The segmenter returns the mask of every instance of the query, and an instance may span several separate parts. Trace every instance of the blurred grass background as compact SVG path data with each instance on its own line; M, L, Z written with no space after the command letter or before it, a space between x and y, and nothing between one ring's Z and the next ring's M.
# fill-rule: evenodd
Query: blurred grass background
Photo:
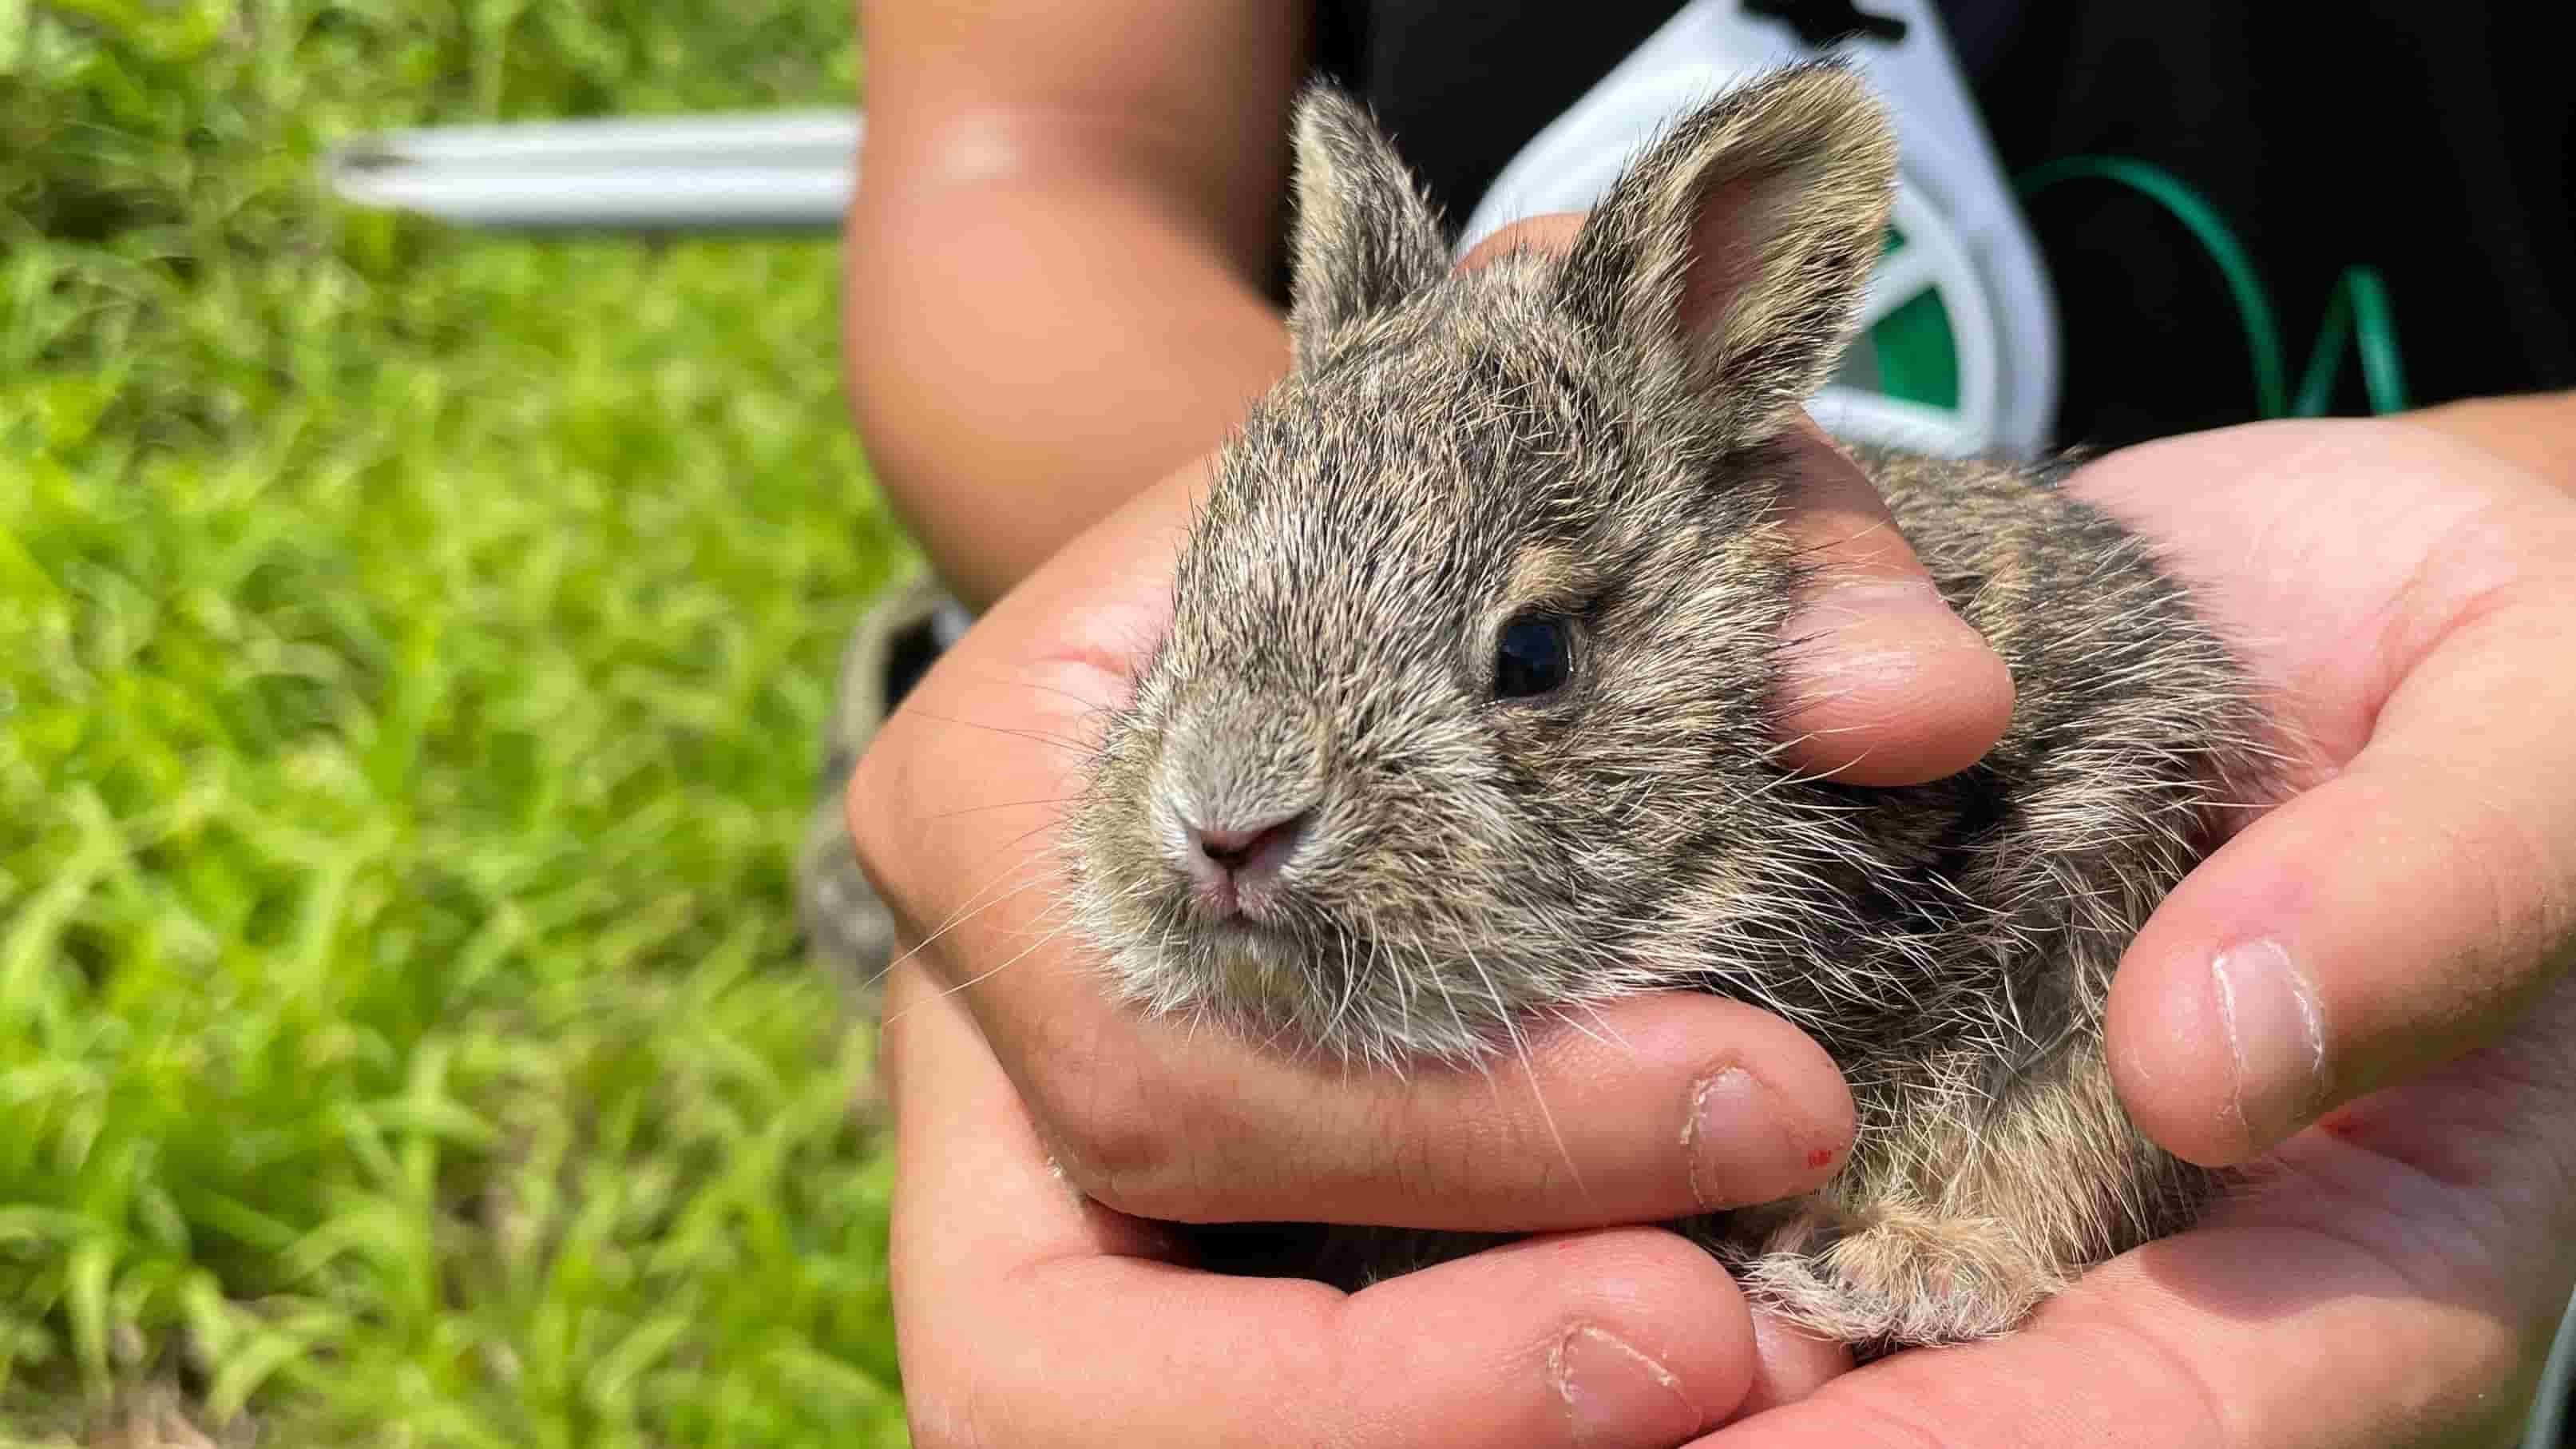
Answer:
M0 1441L116 1444L723 1445L902 1442L881 1252L887 1165L844 1106L869 1064L831 985L798 958L789 877L841 632L904 554L866 479L837 395L834 259L828 242L540 242L480 237L329 205L313 180L320 150L356 130L432 122L852 102L860 66L843 0L0 0Z

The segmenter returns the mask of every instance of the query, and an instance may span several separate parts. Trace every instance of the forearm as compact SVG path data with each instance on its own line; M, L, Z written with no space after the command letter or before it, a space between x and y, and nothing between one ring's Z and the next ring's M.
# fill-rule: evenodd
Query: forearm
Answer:
M845 310L848 390L879 482L949 585L976 606L991 602L1078 533L1160 478L1211 450L1287 367L1285 325L1268 296L1287 175L1287 108L1307 62L1309 6L1273 0L860 0L860 24L868 45L868 128L847 236Z
M851 398L879 483L951 586L977 605L991 602L1071 538L1148 484L1213 447L1287 367L1287 339L1279 313L1221 244L1164 200L1112 173L1019 175L929 189L853 217L847 266L846 330Z

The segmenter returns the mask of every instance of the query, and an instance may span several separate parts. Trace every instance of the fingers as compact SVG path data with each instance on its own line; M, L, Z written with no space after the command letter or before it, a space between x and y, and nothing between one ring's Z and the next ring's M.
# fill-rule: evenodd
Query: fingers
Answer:
M2242 832L2172 895L2133 947L2114 986L2109 1035L2124 1098L2144 1128L2199 1161L2238 1161L2300 1119L2382 1081L2401 1083L2344 1104L2262 1163L2253 1191L2221 1205L2210 1224L2099 1268L2018 1334L1993 1344L1898 1356L1702 1442L1741 1449L1889 1445L2360 1445L2506 1442L2570 1275L2576 1162L2567 1038L2576 1009L2560 967L2571 895L2564 823L2576 818L2549 730L2571 702L2542 660L2566 657L2564 565L2576 543L2531 480L2469 474L2476 456L2414 430L2274 425L2113 454L2070 485L2158 539L2232 634L2296 732L2292 801Z
M1816 570L1816 585L1787 632L1789 676L1781 690L1779 729L1789 763L1801 769L1862 785L1907 785L1941 778L1975 764L1999 739L2012 711L2013 685L2002 659L1942 599L1865 474L1810 423L1803 428L1797 515L1789 526L1806 559ZM1582 214L1550 213L1518 221L1479 242L1460 263L1471 270L1518 251L1563 251L1581 228Z
M1139 579L1131 596L1062 585L1053 564L998 607L922 681L877 738L853 779L851 822L861 855L927 966L958 991L1071 1177L1100 1201L1141 1217L1195 1221L1325 1220L1468 1230L1532 1231L1662 1219L1789 1195L1819 1185L1842 1161L1853 1129L1849 1093L1831 1059L1803 1034L1767 1012L1695 994L1633 999L1530 1035L1527 1053L1478 1070L1354 1071L1171 1019L1148 1019L1108 1001L1084 943L1062 930L1052 828L1079 786L1082 735L1124 687L1114 670L1154 633L1160 581ZM1121 578L1076 559L1070 578ZM911 1026L896 1009L886 1017L890 1044Z
M2142 1128L2183 1156L2206 1163L2238 1162L2270 1146L2323 1110L2493 1038L2565 967L2576 899L2576 788L2562 771L2526 772L2524 762L2548 757L2576 704L2576 686L2546 661L2569 658L2569 642L2502 625L2498 638L2456 640L2451 647L2467 654L2409 682L2383 712L2376 738L2347 771L2248 827L2180 888L2134 945L2115 985L2109 1017L2121 1090Z
M2373 592L2376 606L2301 626L2360 656L2342 661L2344 672L2383 682L2355 696L2367 740L2339 771L2244 829L2172 893L2129 950L2112 991L2108 1020L2113 1066L2124 1100L2143 1129L2183 1157L2210 1164L2239 1162L2267 1148L2323 1111L2496 1038L2566 966L2576 927L2576 775L2565 769L2565 720L2576 715L2576 629L2570 626L2576 534L2563 503L2533 509L2507 490L2502 506L2465 514L2439 530L2381 533L2376 552L2418 551L2402 577ZM2330 671L2313 662L2296 672L2314 681Z
M1793 764L1854 784L1918 784L1966 769L1994 745L2008 722L2015 693L2002 658L1944 602L1867 477L1808 424L1792 531L1815 574L1813 589L1787 630L1789 674L1780 697L1780 728Z
M2138 939L2115 985L2110 1012L2115 1076L2135 1118L2148 1133L2187 1159L2214 1164L2246 1160L2329 1108L2490 1039L2526 1009L2535 992L2564 969L2571 879L2562 849L2534 837L2565 824L2576 799L2533 804L2560 812L2548 825L2520 818L2501 782L2455 764L2408 766L2368 755L2355 771L2289 804L2227 845Z
M2023 1330L1995 1342L1900 1355L1826 1384L1800 1401L1696 1441L1692 1449L2018 1449L2077 1444L2104 1449L2355 1449L2515 1443L2534 1375L2576 1272L2576 1212L2567 1165L2576 1159L2576 1071L2566 1066L2565 1033L2576 1027L2576 994L2562 986L2546 1019L2536 1017L2503 1048L2370 1100L2367 1115L2295 1138L2247 1191L2218 1205L2209 1224L2106 1263L2046 1305Z
M1311 1219L1480 1230L1542 1230L1606 1222L1653 1221L1788 1196L1820 1185L1847 1153L1852 1127L1848 1094L1828 1057L1802 1034L1760 1010L1707 998L1677 996L1621 1002L1580 1027L1558 1026L1531 1038L1526 1058L1478 1071L1422 1069L1405 1078L1274 1056L1170 1021L1072 1020L1090 1011L1079 998L1056 1000L1049 1022L1027 1024L1020 1055L1060 1130L1075 1178L1124 1208L1195 1220L1256 1220L1291 1213Z
M2480 1308L2419 1299L2372 1258L2318 1233L2249 1230L2166 1241L2101 1271L2015 1336L1987 1343L1905 1354L1836 1380L1803 1400L1694 1442L1693 1449L2120 1449L2360 1449L2364 1446L2497 1443L2473 1433L2508 1421L2525 1334Z
M1790 1195L1821 1183L1844 1158L1853 1128L1848 1092L1828 1055L1784 1021L1748 1006L1692 995L1625 1000L1580 1023L1529 1033L1526 1054L1479 1070L1353 1071L1324 1058L1295 1058L1186 1021L1143 1017L1107 1002L1078 943L1048 937L1043 904L1016 897L951 932L960 961L1018 962L963 989L1066 1170L1091 1194L1127 1213L1188 1221L1324 1220L1472 1230L1536 1230L1663 1219ZM910 1025L890 1013L889 1036Z
M1168 1232L1089 1204L1051 1171L1026 1116L962 1008L909 966L893 978L888 1003L907 1023L886 1045L897 1110L898 1180L890 1253L903 1370L916 1441L926 1446L1327 1443L1357 1449L1405 1446L1670 1446L1727 1417L1757 1373L1752 1325L1730 1280L1707 1255L1667 1233L1634 1229L1526 1241L1345 1296L1311 1282L1219 1277L1191 1269Z

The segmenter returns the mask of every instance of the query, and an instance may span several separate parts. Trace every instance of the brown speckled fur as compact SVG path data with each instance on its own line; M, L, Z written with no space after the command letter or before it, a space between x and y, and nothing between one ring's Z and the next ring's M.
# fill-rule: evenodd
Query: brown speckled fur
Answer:
M2007 658L2020 692L2008 735L1979 767L1931 786L1866 790L1799 777L1779 762L1771 719L1802 562L1781 524L1790 458L1776 440L1833 361L1883 231L1894 147L1879 109L1851 73L1826 64L1780 72L1684 118L1619 181L1566 257L1515 256L1462 276L1392 151L1348 100L1319 89L1300 107L1295 369L1231 442L1178 565L1173 626L1103 736L1070 830L1071 905L1128 1001L1381 1070L1491 1061L1530 1024L1633 991L1691 984L1778 1010L1826 1044L1854 1082L1862 1128L1850 1160L1817 1195L1681 1225L1735 1265L1756 1297L1813 1330L1873 1350L2000 1333L2082 1268L2187 1221L2211 1184L2137 1135L2112 1095L2099 1034L2106 985L2123 944L2260 783L2262 722L2228 653L2133 536L2036 475L2001 467L1870 454L1865 460L1943 593ZM1180 858L1177 799L1245 818L1312 811L1269 926L1215 925L1192 909ZM1348 1283L1409 1269L1489 1239L1340 1228L1295 1239L1287 1266ZM1531 606L1574 621L1573 678L1543 699L1490 697L1497 631Z

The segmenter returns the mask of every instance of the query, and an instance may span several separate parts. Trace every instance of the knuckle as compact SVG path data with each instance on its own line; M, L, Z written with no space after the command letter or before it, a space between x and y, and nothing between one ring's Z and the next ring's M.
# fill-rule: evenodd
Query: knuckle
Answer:
M1030 1087L1032 1116L1058 1170L1079 1190L1102 1205L1133 1217L1186 1218L1194 1198L1203 1200L1201 1158L1179 1135L1174 1113L1155 1111L1128 1075L1096 1070L1048 1051L1048 1063Z
M860 756L845 787L843 810L860 866L876 889L891 898L895 884L892 867L903 857L899 845L907 803L900 785L904 777L899 732L883 731Z

